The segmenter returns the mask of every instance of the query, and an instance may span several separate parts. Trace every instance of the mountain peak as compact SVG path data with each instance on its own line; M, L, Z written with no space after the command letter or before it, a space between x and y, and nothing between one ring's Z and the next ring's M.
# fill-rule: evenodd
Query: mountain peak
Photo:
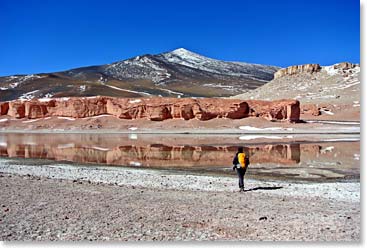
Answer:
M170 52L173 53L190 53L192 52L184 48L179 48L177 49L176 49Z
M188 50L184 48L179 48L177 49L176 49L168 53L169 54L171 54L182 57L183 55L184 57L189 55L192 56L202 56L198 54Z

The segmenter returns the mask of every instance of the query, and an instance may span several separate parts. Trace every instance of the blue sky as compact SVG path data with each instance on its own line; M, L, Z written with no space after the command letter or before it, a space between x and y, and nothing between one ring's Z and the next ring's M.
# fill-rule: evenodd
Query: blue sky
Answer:
M360 62L360 0L296 0L292 1L282 0L233 0L211 1L189 0L179 1L105 0L101 1L89 0L64 0L60 1L46 0L0 0L0 75L22 74L59 71L82 66L105 64L144 54L155 54L182 47L206 56L222 60L237 61L273 65L284 67L291 65L309 63L318 63L322 65L328 65L343 61Z

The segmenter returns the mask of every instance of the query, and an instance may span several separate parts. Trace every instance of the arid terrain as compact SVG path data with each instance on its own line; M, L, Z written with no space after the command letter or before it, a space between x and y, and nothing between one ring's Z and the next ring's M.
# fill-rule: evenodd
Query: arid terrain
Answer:
M1 206L2 216L0 221L1 239L6 241L15 240L203 240L265 240L352 241L361 240L360 229L360 186L358 182L322 183L293 183L278 181L268 181L246 180L245 187L247 192L237 192L237 180L233 173L225 177L181 174L146 170L97 168L61 165L49 165L37 166L32 162L8 160L1 159L0 164L0 181L3 188L0 193L2 201Z

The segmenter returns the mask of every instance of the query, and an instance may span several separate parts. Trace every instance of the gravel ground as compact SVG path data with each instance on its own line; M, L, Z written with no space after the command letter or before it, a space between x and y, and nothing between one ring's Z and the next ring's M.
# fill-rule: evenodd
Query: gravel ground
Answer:
M0 159L0 208L0 232L1 240L137 240L267 240L360 241L360 182L310 183L292 183L286 182L247 180L246 185L247 192L236 192L236 177L193 175L181 175L166 171L118 168L71 166L60 164L44 164L40 166L19 164L22 160L18 160L17 164L12 160Z

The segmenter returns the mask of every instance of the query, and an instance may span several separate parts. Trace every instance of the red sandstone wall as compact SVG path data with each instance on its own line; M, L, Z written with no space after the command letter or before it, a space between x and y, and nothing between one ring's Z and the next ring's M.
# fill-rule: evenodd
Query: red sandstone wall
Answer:
M137 98L131 99L127 98L99 97L84 97L54 98L47 100L42 99L22 100L16 100L8 102L0 103L1 111L1 115L8 115L17 118L27 118L32 119L39 118L43 118L47 116L61 116L77 118L81 118L95 116L105 114L109 114L122 119L148 119L154 121L160 121L168 119L176 118L188 120L192 119L207 120L215 118L222 118L239 119L251 116L265 118L269 120L281 120L298 121L300 116L300 108L298 100L286 100L268 101L250 100L246 101L237 99L203 98L199 99L185 98Z

